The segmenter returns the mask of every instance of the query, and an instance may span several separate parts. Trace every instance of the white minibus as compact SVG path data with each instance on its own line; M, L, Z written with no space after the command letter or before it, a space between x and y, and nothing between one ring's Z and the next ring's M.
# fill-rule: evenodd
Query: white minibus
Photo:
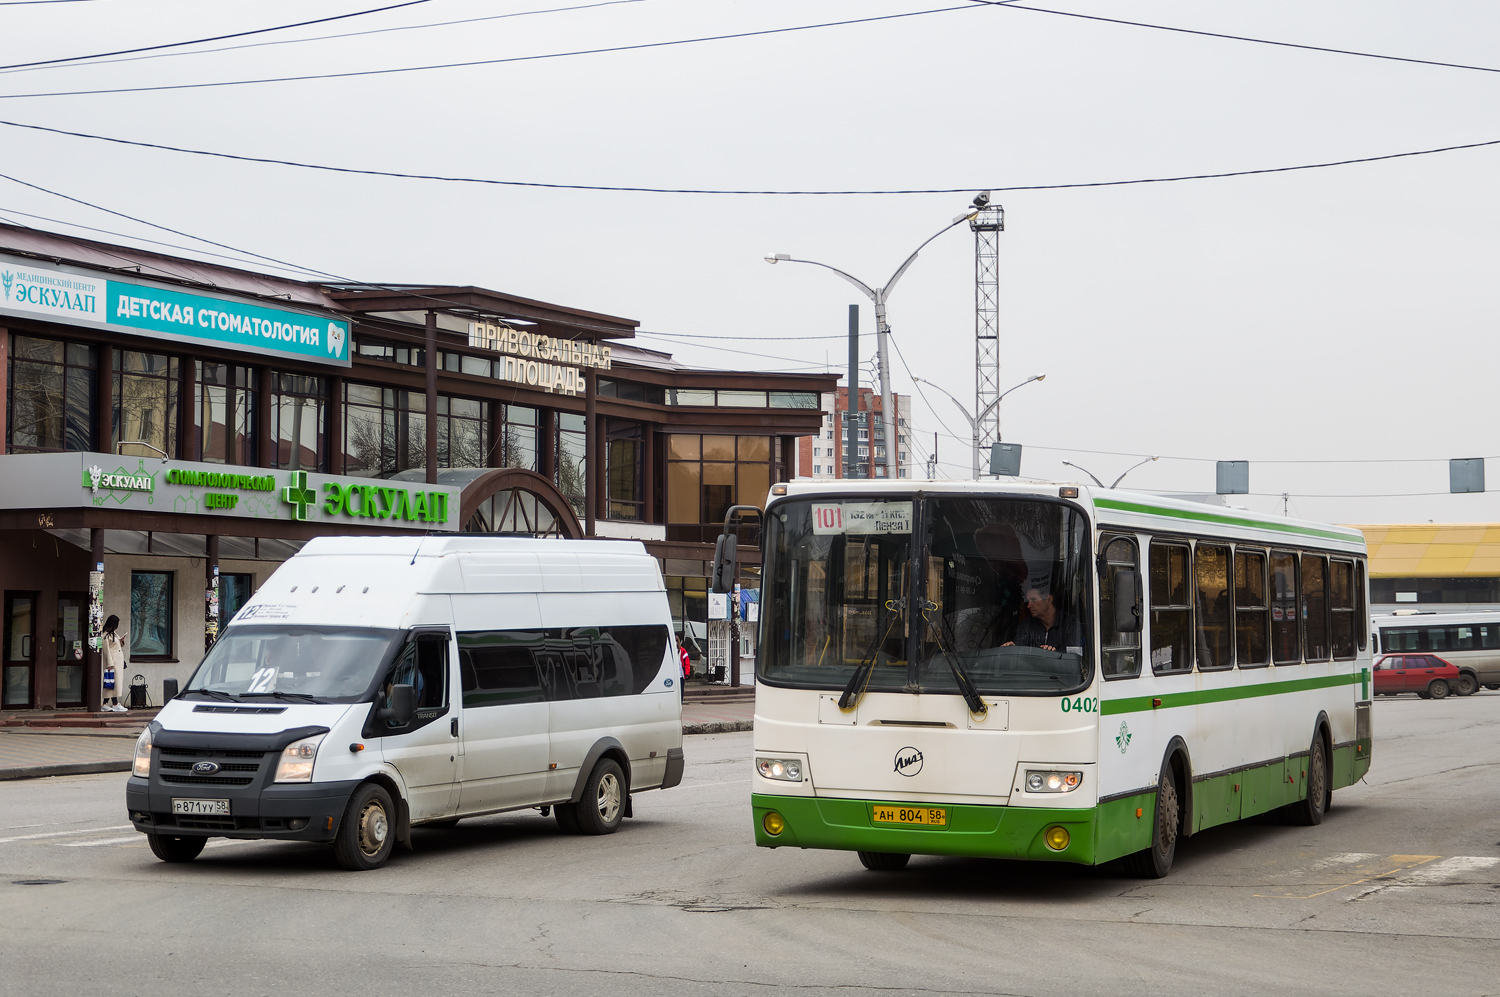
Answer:
M164 862L191 861L210 837L279 839L331 843L340 865L357 870L381 867L399 842L410 849L412 826L450 826L462 818L528 808L550 809L565 832L611 834L632 811L632 793L675 786L682 780L681 674L659 565L638 542L472 538L316 538L279 568L235 616L181 693L164 707L139 740L126 794L130 819Z
M1493 610L1461 613L1430 613L1396 614L1374 617L1370 623L1377 638L1377 653L1420 651L1433 653L1459 668L1460 678L1453 691L1460 696L1472 695L1480 687L1493 690L1500 689L1500 613Z

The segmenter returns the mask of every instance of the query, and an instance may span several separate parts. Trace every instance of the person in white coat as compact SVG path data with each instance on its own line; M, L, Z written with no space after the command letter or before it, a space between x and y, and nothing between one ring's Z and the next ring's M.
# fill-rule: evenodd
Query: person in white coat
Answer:
M119 617L111 614L105 621L102 635L103 681L102 710L112 712L129 712L120 702L120 691L127 662L128 640L128 630L119 629Z

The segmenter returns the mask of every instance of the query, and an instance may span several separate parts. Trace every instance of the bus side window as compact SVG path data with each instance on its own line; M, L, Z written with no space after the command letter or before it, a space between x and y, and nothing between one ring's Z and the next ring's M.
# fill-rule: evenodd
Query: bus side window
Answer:
M1232 601L1229 589L1229 548L1199 543L1194 550L1197 655L1199 671L1231 668L1234 662L1234 649L1231 630Z
M1363 652L1366 648L1366 634L1374 635L1370 632L1369 620L1367 612L1365 561L1356 562L1355 590L1356 606L1355 610L1356 624L1359 628L1359 650ZM1373 653L1381 653L1377 642L1372 647Z
M1273 552L1271 556L1272 582L1272 610L1271 617L1273 664L1299 663L1301 659L1297 617L1298 595L1298 577L1296 556L1288 552Z
M1363 632L1364 622L1356 623L1355 598L1353 582L1354 566L1351 562L1334 560L1330 562L1330 635L1333 657L1342 661L1356 656L1356 632Z
M1322 556L1302 555L1302 575L1303 587L1302 614L1305 656L1307 661L1325 661L1329 659L1328 620L1327 559Z
M1139 622L1137 618L1135 631L1115 631L1117 599L1135 603L1139 596L1139 574L1136 542L1128 538L1118 537L1105 540L1104 568L1100 575L1100 625L1102 633L1103 659L1102 675L1107 679L1139 677L1141 668ZM1118 578L1135 579L1131 591L1115 591Z
M1189 548L1183 545L1152 542L1150 550L1151 662L1156 674L1192 671L1193 663L1191 607L1189 603Z
M1235 617L1237 657L1240 668L1266 666L1269 660L1268 641L1269 607L1266 594L1265 555L1263 551L1237 548L1235 552Z

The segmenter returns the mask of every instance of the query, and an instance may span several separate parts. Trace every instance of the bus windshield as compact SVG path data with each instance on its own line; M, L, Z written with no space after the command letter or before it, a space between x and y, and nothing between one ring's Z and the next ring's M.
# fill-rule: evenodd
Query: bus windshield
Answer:
M360 702L373 695L377 678L384 673L383 666L401 643L402 631L344 627L234 626L228 628L208 653L184 691L184 695L197 694L216 699L261 698L340 703Z
M758 679L773 685L842 690L859 671L861 687L870 691L959 694L955 671L965 674L980 694L1048 695L1078 692L1093 678L1087 593L1089 534L1086 517L1066 504L1030 498L936 496L919 498L793 500L777 504L768 517Z

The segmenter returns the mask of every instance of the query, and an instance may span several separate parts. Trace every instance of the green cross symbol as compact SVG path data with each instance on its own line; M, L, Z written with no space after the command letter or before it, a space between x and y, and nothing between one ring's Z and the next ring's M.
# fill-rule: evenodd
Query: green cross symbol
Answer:
M294 519L298 521L308 521L308 505L315 505L317 501L316 491L308 486L307 472L303 471L296 471L291 476L291 485L282 490L282 500L293 506L292 514Z

